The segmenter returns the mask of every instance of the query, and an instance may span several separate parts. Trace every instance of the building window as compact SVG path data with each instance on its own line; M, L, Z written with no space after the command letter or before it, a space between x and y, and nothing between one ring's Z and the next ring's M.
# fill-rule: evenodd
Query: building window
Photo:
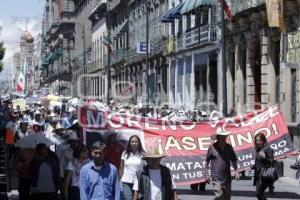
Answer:
M186 30L192 29L191 28L191 15L187 15L186 18Z
M171 33L174 37L175 33L175 25L174 20L171 25Z
M178 20L178 35L181 35L183 31L183 24L182 15Z

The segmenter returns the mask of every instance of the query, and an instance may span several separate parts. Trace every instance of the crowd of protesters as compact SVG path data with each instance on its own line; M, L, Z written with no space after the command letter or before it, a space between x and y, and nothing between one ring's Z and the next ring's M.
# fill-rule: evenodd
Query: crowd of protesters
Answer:
M177 200L176 186L168 168L161 165L160 161L165 155L155 147L144 150L138 135L131 136L126 146L118 142L115 132L107 133L104 141L95 141L88 149L82 142L82 131L77 119L76 112L66 113L56 109L50 110L40 106L33 108L20 109L17 105L15 109L10 101L4 101L0 106L0 136L5 140L9 154L9 159L16 163L17 168L19 181L18 191L20 200L54 200L58 199L73 200L107 199L116 200L120 199L129 200L135 199L156 200L164 199L169 200ZM231 145L226 143L226 136L231 133L223 129L218 129L207 154L206 165L206 171L207 182L212 181L214 188L216 199L230 199L231 193L231 180L230 167L232 162L235 173L235 178L239 181L239 173L237 169L237 158ZM263 191L273 183L265 182L258 176L263 164L273 162L272 150L268 147L266 139L262 133L255 137L257 154L254 183L258 199L266 199ZM119 113L124 113L156 118L165 117L170 111L167 107L163 107L158 113L153 106L147 110L135 106L131 107L117 108ZM26 138L33 136L42 136L48 140L37 142L33 145L26 145ZM185 113L194 121L199 121L199 112L195 111L191 113ZM116 111L114 106L111 111ZM200 117L205 116L201 113Z

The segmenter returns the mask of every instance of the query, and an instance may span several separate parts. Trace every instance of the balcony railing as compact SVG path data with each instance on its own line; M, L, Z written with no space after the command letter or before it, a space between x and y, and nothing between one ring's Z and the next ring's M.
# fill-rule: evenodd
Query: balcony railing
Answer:
M186 32L186 33L180 35L176 38L175 45L176 51L179 51L195 45L198 44L200 44L199 45L217 41L216 40L216 27L214 26L204 25L206 26L203 26L191 29L187 31Z

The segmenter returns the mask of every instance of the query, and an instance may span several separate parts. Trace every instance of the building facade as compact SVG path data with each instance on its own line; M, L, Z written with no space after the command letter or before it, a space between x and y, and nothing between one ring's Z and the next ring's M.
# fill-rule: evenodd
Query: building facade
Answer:
M43 16L42 39L43 37L42 50L42 60L43 58L42 69L43 79L42 84L47 85L52 93L69 96L72 91L72 82L71 84L72 76L72 56L74 53L74 22L75 18L74 13L75 6L73 1L67 0L47 0L45 4Z

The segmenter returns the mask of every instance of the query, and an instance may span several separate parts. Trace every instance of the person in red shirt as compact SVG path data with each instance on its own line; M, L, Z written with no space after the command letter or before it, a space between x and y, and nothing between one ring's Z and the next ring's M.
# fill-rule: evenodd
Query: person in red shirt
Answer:
M110 131L106 133L105 133L104 137L106 140L106 146L105 148L107 153L104 159L105 161L109 162L114 165L115 165L116 168L119 169L121 161L121 156L122 154L125 149L125 147L121 142L117 140L117 132L115 131Z

